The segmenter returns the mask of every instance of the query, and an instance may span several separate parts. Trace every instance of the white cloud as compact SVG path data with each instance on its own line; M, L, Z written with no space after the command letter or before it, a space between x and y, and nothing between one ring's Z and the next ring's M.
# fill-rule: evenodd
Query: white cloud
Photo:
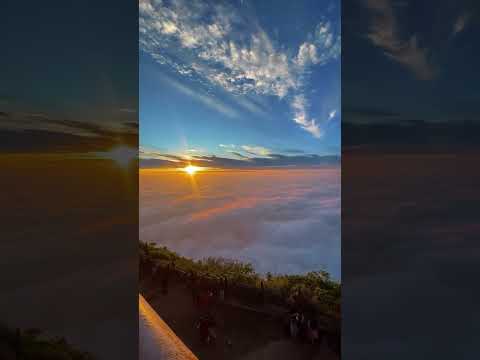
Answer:
M317 123L315 119L309 119L307 112L307 103L305 97L302 95L295 95L291 104L294 114L294 121L298 124L305 130L311 133L315 137L319 138L322 136L322 132Z
M331 60L339 57L341 50L341 38L339 34L335 34L331 22L327 21L320 21L316 28L314 33L311 37L313 41L305 42L300 46L295 62L301 67L304 67L313 64L324 64Z
M186 150L189 153L197 153L197 154L201 153L205 153L207 151L201 148L190 148Z
M337 111L336 110L332 110L329 114L328 116L328 120L329 120L333 119L336 115Z
M302 67L311 64L316 64L318 61L316 48L313 44L305 42L300 46L296 60L295 60L298 65Z
M277 47L262 28L254 22L237 14L234 8L225 4L211 4L194 0L175 0L169 7L158 1L140 0L140 17L139 21L140 47L160 63L168 65L180 74L190 77L209 87L213 85L218 86L235 95L245 95L249 94L274 96L281 99L303 94L302 88L305 84L306 68L311 65L324 64L333 59L337 58L340 52L340 37L334 30L330 22L324 21L320 22L313 33L309 35L309 41L300 45L297 55L293 55L288 51ZM318 138L320 131L314 120L307 119L307 111L305 106L301 114L295 113L294 121ZM238 96L235 99L239 105L251 112L262 116L266 113L255 104ZM298 121L302 114L306 119L302 122Z
M260 30L246 39L244 44L225 39L221 39L215 46L205 48L199 53L199 57L205 61L218 65L221 69L209 67L202 75L214 83L233 93L242 94L253 92L263 95L273 95L281 98L285 97L291 89L295 89L298 85L295 75L292 71L290 62L286 54L276 51L266 33Z
M341 36L334 31L332 23L328 21L321 21L317 26L314 35L314 43L315 43L319 53L317 60L317 63L324 64L331 60L339 57L341 52Z

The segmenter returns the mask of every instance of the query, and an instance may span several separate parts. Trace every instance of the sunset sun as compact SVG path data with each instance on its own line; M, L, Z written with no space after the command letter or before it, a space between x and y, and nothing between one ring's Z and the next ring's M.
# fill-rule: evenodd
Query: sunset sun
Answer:
M201 167L190 165L189 165L185 167L184 166L183 171L189 174L190 175L194 175L194 174L202 169Z

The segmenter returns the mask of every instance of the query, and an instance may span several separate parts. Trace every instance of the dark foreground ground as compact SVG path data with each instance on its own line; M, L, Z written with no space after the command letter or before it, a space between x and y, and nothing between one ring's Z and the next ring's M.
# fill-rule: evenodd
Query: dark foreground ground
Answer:
M168 295L162 294L159 288L154 286L149 281L143 281L140 285L140 290L145 298L161 317L186 344L200 360L240 359L244 360L257 359L283 359L302 360L339 359L330 349L325 342L315 345L304 344L291 340L286 336L281 319L267 312L233 303L228 301L224 304L219 304L214 307L214 311L217 323L216 331L217 335L216 345L207 346L200 343L198 332L195 325L199 315L199 311L194 305L191 294L184 283L170 283ZM229 339L232 345L226 344Z
M479 237L480 171L478 150L453 148L439 149L423 147L416 152L408 145L388 154L386 149L378 148L369 153L357 151L342 154L342 178L345 182L342 186L342 318L346 320L342 325L342 354L347 358L400 360L409 359L477 359L480 316L478 282Z

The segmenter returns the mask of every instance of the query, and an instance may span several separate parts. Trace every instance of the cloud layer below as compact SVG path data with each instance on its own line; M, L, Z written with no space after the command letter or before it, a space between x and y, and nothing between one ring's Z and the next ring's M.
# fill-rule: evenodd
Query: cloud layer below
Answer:
M197 173L194 178L178 172L157 170L140 170L140 238L144 241L152 241L169 247L184 255L199 258L210 256L219 256L249 261L261 272L299 273L314 270L326 269L337 279L340 275L340 171L338 167L318 169L234 170Z

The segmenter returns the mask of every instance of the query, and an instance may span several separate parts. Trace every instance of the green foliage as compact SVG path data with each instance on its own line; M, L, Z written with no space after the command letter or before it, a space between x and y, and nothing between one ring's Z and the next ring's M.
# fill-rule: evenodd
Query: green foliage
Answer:
M221 279L225 278L229 280L257 287L263 282L265 291L287 299L287 302L293 302L297 299L301 298L308 303L321 307L324 312L331 312L333 307L340 302L341 291L339 283L331 279L329 273L325 271L315 271L304 274L286 275L268 273L264 276L257 273L251 264L229 259L210 257L199 261L183 257L165 247L158 247L153 243L140 242L140 262L151 261L166 265L173 262L176 268L184 271Z
M140 262L150 261L154 261L161 265L165 266L174 262L176 268L180 269L186 272L193 272L200 275L204 274L215 278L233 280L248 283L257 283L260 278L251 264L229 259L222 258L210 257L197 261L189 258L183 257L165 247L158 247L153 243L148 243L140 242Z

